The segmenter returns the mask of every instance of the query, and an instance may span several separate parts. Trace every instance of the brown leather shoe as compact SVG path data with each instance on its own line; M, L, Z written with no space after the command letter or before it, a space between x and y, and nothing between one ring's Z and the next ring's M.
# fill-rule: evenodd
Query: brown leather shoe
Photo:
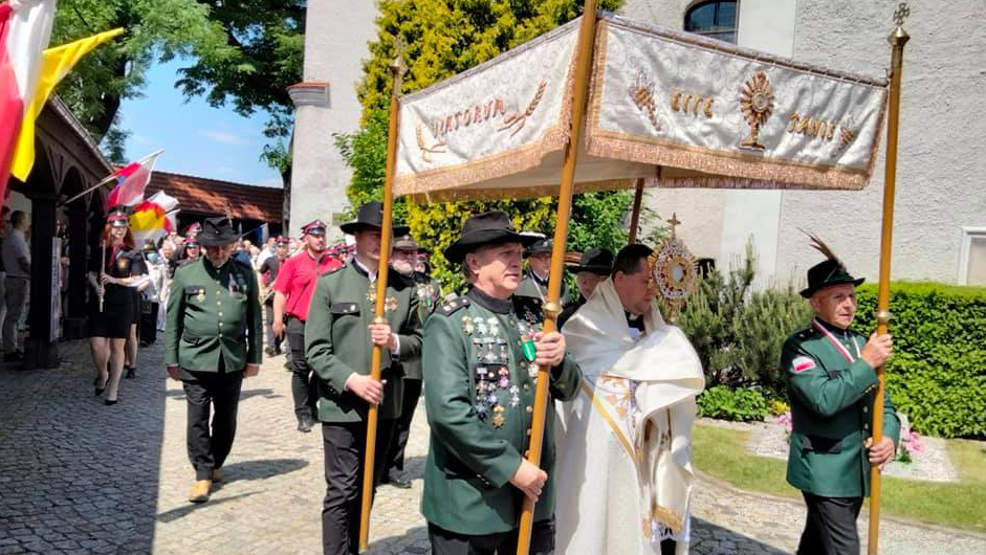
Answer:
M224 477L223 472L221 468L215 468L213 472L211 480L213 483L224 482Z
M189 501L195 503L203 503L209 500L211 484L211 480L196 480L193 485L189 495Z

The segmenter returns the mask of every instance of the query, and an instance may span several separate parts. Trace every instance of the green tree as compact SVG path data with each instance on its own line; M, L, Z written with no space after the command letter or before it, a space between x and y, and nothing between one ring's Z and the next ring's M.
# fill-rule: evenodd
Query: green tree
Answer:
M695 347L705 371L708 387L719 385L735 388L753 385L762 388L769 397L786 398L785 376L779 365L782 345L788 334L804 327L813 314L808 304L795 291L793 283L786 287L753 292L751 287L755 276L756 260L752 242L748 242L744 259L725 275L717 269L703 279L699 291L689 299L677 322Z
M116 123L121 100L140 96L148 69L156 62L167 62L176 58L190 60L176 84L187 96L204 95L212 106L221 106L230 100L238 114L249 115L259 109L267 110L271 117L265 134L272 139L282 139L291 132L292 106L285 87L301 80L305 0L246 0L235 2L217 2L210 0L64 0L59 3L51 43L61 44L116 27L124 27L126 35L84 57L59 86L58 93L112 158L122 158L122 144L128 134ZM290 159L275 156L278 144L275 140L265 159L286 174Z
M363 109L361 129L352 134L336 136L336 141L344 157L354 170L353 181L347 192L352 206L381 198L385 171L387 122L392 77L389 65L397 53L395 47L398 36L405 45L403 53L408 69L402 83L402 93L409 93L425 88L481 63L534 38L580 15L583 2L579 0L514 0L510 1L452 0L381 0L377 22L378 36L370 45L371 56L364 64L364 78L357 90ZM554 228L555 200L548 198L517 201L435 203L423 206L400 199L395 206L395 216L407 221L423 248L438 253L456 238L462 223L470 214L489 209L499 209L513 215L517 228L551 234ZM596 246L618 249L626 242L624 218L632 196L624 192L582 194L574 200L568 247L576 250ZM447 265L443 257L435 255L432 259L437 277L452 288L462 283L461 276ZM601 0L601 9L615 10L622 4L622 0Z

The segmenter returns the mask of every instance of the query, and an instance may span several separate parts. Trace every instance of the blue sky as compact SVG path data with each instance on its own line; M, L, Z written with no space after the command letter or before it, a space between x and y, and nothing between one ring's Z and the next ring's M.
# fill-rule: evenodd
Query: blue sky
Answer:
M174 87L178 68L184 64L179 59L169 63L155 65L149 72L143 97L124 101L120 107L121 126L132 133L126 144L127 160L136 160L158 149L165 151L157 161L155 169L210 178L264 186L282 186L280 175L259 159L263 146L269 140L262 134L267 118L266 113L256 113L248 119L235 113L230 105L218 109L210 107L203 97L195 97L186 103L182 93Z

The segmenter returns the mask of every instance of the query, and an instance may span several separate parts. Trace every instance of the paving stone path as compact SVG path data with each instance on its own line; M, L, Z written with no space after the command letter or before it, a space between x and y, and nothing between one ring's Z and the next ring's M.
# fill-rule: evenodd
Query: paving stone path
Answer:
M108 408L93 396L91 366L84 341L60 345L65 362L59 369L24 372L0 367L0 553L318 553L320 549L320 506L323 490L321 434L296 432L288 376L281 357L264 362L260 376L244 381L236 443L226 465L226 481L205 505L191 505L185 498L194 476L185 452L185 402L180 383L165 380L160 344L142 350L137 379L123 381L120 404ZM804 514L801 503L742 492L701 477L693 503L693 554L787 553L795 549ZM400 490L387 486L380 489L373 514L370 552L385 554L429 553L425 524L419 513L422 468L427 449L427 425L422 411L416 419L408 450L408 470L414 479L412 490ZM986 536L884 520L881 551L889 554L986 553Z

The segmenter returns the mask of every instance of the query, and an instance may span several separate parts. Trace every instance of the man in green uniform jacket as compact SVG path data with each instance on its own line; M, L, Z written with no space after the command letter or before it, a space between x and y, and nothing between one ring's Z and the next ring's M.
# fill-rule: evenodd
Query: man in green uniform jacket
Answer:
M205 247L206 255L177 269L168 298L165 338L165 360L169 377L182 381L188 404L187 445L189 456L196 473L196 479L189 497L192 502L208 501L211 483L220 479L219 471L230 451L235 436L237 411L242 379L258 374L262 348L261 315L258 286L253 268L230 258L237 235L228 218L210 218L205 220L197 240ZM210 435L210 407L215 408Z
M401 415L396 419L392 443L384 457L386 467L382 475L382 482L403 489L408 489L412 487L410 480L403 475L404 465L404 455L413 419L422 391L422 374L420 357L400 361L403 370L402 385L403 389ZM393 269L414 282L418 303L418 320L423 324L437 307L437 302L441 295L441 288L438 282L425 273L416 271L415 267L418 257L418 244L411 235L407 234L396 238L390 259Z
M305 329L307 362L319 377L318 417L322 424L326 489L322 512L323 551L327 554L357 553L366 439L366 417L370 403L379 405L374 484L379 483L387 447L391 444L395 421L401 413L402 385L400 360L418 358L421 347L421 331L418 316L418 299L413 281L392 270L388 273L385 303L385 323L374 323L376 276L379 264L382 211L380 202L369 202L360 208L357 220L341 226L342 232L355 235L356 253L346 266L319 277L312 297ZM373 345L383 346L380 382L369 377ZM407 233L407 227L394 226L395 235Z
M543 303L547 300L548 279L554 240L541 238L539 233L537 236L531 236L535 242L524 251L528 261L529 268L525 273L514 295L536 298ZM563 282L559 301L566 307L569 303L567 283Z
M875 369L883 365L893 350L889 334L866 337L848 329L856 313L855 289L864 279L854 279L825 245L818 240L815 247L830 257L808 270L808 287L800 293L810 301L815 317L809 327L790 336L783 345L781 365L786 372L793 424L787 474L787 482L802 491L808 508L806 524L798 550L799 554L848 554L860 552L856 523L864 495L868 495L871 464L883 466L893 458L899 434L899 422L888 393L884 396L883 438L877 445L872 444L870 425L875 390L879 383Z
M550 366L550 391L554 399L570 400L577 394L580 375L577 365L565 356L565 343L561 333L541 333L541 300L514 295L522 272L522 246L531 239L514 231L504 212L489 212L471 217L464 225L461 237L444 252L450 262L462 264L471 286L465 296L442 305L426 322L423 356L426 408L431 429L430 446L426 467L422 511L429 524L429 535L435 554L514 552L523 496L536 500L530 553L551 553L554 547L554 491L551 476L555 456L552 415L547 418L540 469L522 456L528 448L538 364Z

